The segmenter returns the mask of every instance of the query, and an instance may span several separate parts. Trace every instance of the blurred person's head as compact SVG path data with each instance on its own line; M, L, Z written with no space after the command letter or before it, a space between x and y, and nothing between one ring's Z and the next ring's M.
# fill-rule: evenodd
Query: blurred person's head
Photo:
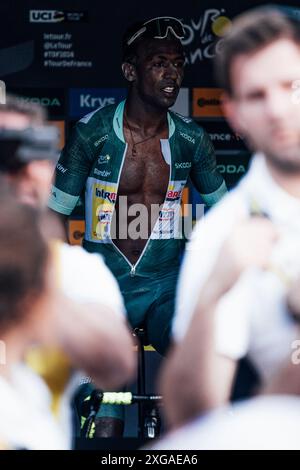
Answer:
M55 164L57 160L57 155L53 151L56 144L57 146L57 137L48 135L43 143L42 138L46 133L45 129L46 123L46 114L44 110L41 106L29 103L20 97L12 96L8 96L6 104L0 105L0 131L5 137L5 131L16 131L15 145L11 145L9 156L9 149L6 138L1 138L1 142L2 152L0 152L0 171L8 180L20 201L41 208L45 208L48 198ZM17 147L16 142L19 141L21 146L22 139L27 146L27 154L25 158L20 158L17 154ZM45 145L52 146L51 152L45 152ZM35 135L30 133L27 129L32 129L36 130ZM34 150L30 154L30 146ZM38 152L39 144L42 151ZM32 145L28 144L31 138ZM10 165L7 164L10 157ZM24 137L21 136L24 131ZM6 140L4 145L3 140Z
M170 17L161 17L146 21L142 21L135 23L128 28L124 34L122 44L122 69L124 76L129 83L131 91L135 93L138 99L158 109L167 109L175 103L183 79L185 58L181 41L184 37L184 27L178 19Z
M0 337L2 341L9 337L14 338L17 332L22 332L22 342L21 348L27 343L38 340L40 336L40 326L46 313L44 308L39 308L40 304L44 305L44 298L48 289L49 279L49 262L48 249L45 241L40 232L38 212L34 208L19 203L0 177L0 215L1 219L0 230ZM7 355L13 358L15 351L8 348ZM19 345L15 344L17 350Z
M0 128L15 129L23 129L28 127L44 125L47 119L47 114L44 108L37 104L26 101L25 99L11 94L7 94L5 104L0 104Z
M300 173L300 103L295 104L295 85L300 78L300 25L284 16L273 8L259 8L242 14L233 21L232 27L225 37L220 52L216 57L215 66L215 73L220 86L224 89L223 106L226 115L231 125L240 135L244 136L252 150L264 152L269 165L275 170L287 175Z

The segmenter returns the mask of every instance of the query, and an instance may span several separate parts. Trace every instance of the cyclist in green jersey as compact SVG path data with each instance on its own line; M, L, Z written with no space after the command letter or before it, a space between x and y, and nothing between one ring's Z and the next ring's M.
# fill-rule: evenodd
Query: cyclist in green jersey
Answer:
M49 207L60 214L64 220L71 214L82 192L85 191L85 215L86 225L84 245L88 251L102 254L107 264L118 280L125 302L129 321L132 327L145 326L150 343L163 355L169 344L169 335L174 306L176 284L184 241L178 230L182 193L189 176L207 205L214 205L226 192L226 184L217 170L214 150L206 132L190 119L167 110L175 103L183 79L185 58L181 41L184 37L184 28L179 20L169 17L162 17L133 25L124 35L122 72L129 84L127 99L121 103L96 110L83 118L78 122L60 157L56 170ZM158 207L156 218L149 215Z

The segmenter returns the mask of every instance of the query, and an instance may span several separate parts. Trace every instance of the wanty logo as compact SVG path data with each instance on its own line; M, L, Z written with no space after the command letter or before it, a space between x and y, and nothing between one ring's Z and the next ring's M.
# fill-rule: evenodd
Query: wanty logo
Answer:
M112 211L100 211L99 216L98 214L98 219L100 223L110 223L111 221L112 215Z
M164 209L159 212L159 218L161 221L165 220L169 220L170 221L174 219L174 210L172 209Z
M197 19L182 20L184 26L186 37L182 42L186 50L186 60L188 64L194 64L198 61L202 61L206 59L212 59L216 54L221 46L221 39L225 31L230 27L231 23L230 19L224 15L225 11L222 7L222 9L211 8L205 10L203 14Z

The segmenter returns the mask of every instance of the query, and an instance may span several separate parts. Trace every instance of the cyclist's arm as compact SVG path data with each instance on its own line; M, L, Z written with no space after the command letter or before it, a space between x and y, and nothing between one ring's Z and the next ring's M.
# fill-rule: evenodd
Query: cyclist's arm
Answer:
M226 184L222 176L218 171L217 166L215 152L213 146L207 133L202 129L201 135L199 138L199 142L195 156L193 165L191 169L191 179L195 187L199 192L204 202L207 206L212 206L218 202L227 192Z
M77 203L86 183L93 160L93 153L88 139L83 137L81 126L85 125L79 122L75 127L66 145L62 151L55 171L54 180L51 190L51 194L48 203L48 207L60 215L61 220L65 223L66 218L71 214Z

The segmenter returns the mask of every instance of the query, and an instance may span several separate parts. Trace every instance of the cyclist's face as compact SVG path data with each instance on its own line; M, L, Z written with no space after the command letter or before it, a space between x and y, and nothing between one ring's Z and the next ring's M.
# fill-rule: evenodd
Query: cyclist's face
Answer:
M143 41L139 46L137 50L136 65L136 78L134 85L141 99L150 105L161 108L169 108L175 103L183 79L184 71L184 57L182 45L179 40L174 40L150 39L152 40Z

